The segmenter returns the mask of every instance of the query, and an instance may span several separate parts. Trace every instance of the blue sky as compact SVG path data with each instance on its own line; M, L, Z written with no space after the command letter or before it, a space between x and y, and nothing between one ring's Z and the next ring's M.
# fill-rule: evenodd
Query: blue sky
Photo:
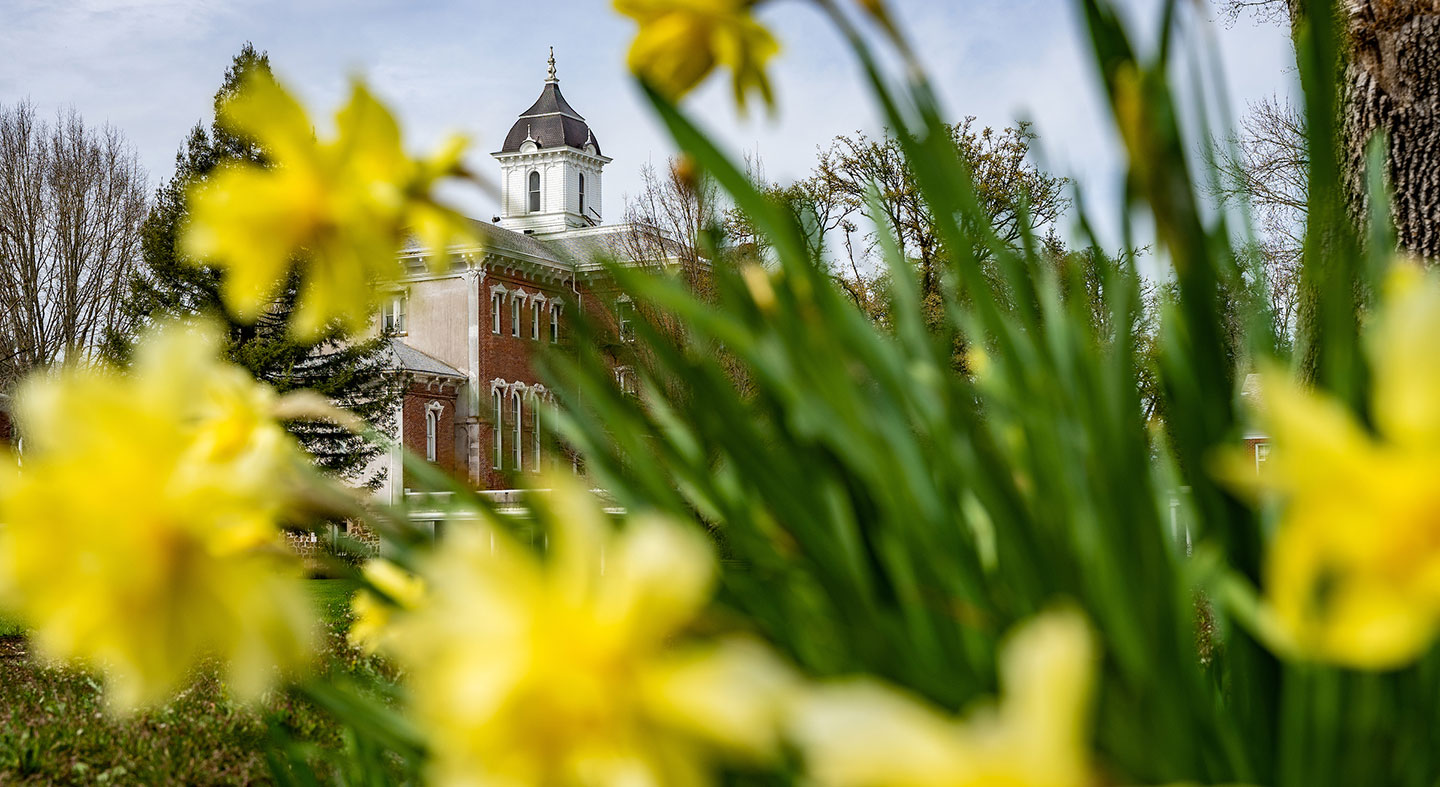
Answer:
M389 2L377 0L0 0L0 104L29 97L45 115L72 104L91 122L110 122L132 141L155 182L171 173L175 152L191 124L209 117L212 96L231 57L247 39L269 53L276 71L316 109L327 115L343 97L349 76L360 73L396 108L417 150L452 130L462 130L474 138L473 167L483 173L497 172L488 154L541 89L548 46L555 46L563 92L590 123L612 163L606 171L605 218L619 220L624 195L636 191L640 166L669 156L672 147L634 89L622 62L634 27L603 0ZM1041 136L1039 156L1050 169L1079 179L1103 231L1113 235L1120 173L1109 121L1084 45L1084 32L1072 0L889 0L904 27L912 34L952 116L976 115L979 124L1002 126L1020 117L1034 121ZM713 78L686 103L734 151L758 151L772 180L804 176L813 163L815 148L840 133L880 130L854 63L816 9L803 0L770 0L760 12L786 48L772 70L778 93L778 115L737 116L722 78ZM1221 55L1232 113L1265 96L1296 94L1293 58L1284 30L1241 21L1229 29L1209 21L1214 12L1203 1L1187 3L1191 41L1213 41ZM1133 18L1151 28L1159 0L1131 0ZM475 196L464 205L472 214L488 218L494 206Z

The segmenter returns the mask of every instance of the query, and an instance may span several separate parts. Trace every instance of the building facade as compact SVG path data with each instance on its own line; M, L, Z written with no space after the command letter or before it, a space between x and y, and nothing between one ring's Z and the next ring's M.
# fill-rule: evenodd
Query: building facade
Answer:
M500 150L492 154L501 169L501 214L491 222L473 221L476 244L453 248L444 273L432 272L427 251L413 244L400 252L408 274L386 300L378 319L395 334L392 344L394 366L404 385L403 407L397 419L397 443L480 490L497 490L517 487L517 477L569 459L549 455L541 440L542 421L555 398L534 372L533 358L543 349L567 344L576 310L601 310L604 278L598 258L618 255L623 226L603 224L603 169L608 162L593 131L561 94L552 51L548 76L537 101L515 121ZM399 503L411 486L403 471L398 448L387 459L387 481L380 493Z

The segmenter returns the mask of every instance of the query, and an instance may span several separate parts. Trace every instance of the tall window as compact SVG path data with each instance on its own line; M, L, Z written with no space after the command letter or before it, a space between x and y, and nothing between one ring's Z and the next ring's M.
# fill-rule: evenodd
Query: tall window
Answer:
M624 394L632 396L636 395L638 390L637 383L637 379L634 371L627 367L620 367L616 369L615 375L618 386Z
M541 208L540 190L541 188L541 178L538 171L532 171L529 176L529 212L539 212Z
M521 301L518 295L512 295L511 304L511 335L515 337L520 337L521 305Z
M498 291L492 294L491 308L492 316L492 333L497 335L501 333L501 324L502 296Z
M531 336L532 340L539 340L541 332L541 312L540 303L536 301L532 306Z
M514 419L514 462L516 471L523 470L523 416L521 394L517 391L512 394L512 403Z
M532 437L533 459L532 470L538 472L541 468L541 443L540 416L543 409L541 399L537 398L532 401Z
M502 468L503 452L503 401L501 393L497 390L492 392L493 404L493 425L494 437L493 468L498 469Z
M558 342L559 330L560 305L556 303L551 305L550 312L550 340L552 344Z
M426 459L431 462L435 462L437 457L438 412L433 409L428 409L426 413Z
M583 174L578 174L579 213L583 216L585 213L585 202L586 188L585 179Z
M621 342L634 342L634 329L633 325L634 307L632 302L625 300L616 304L616 315L618 322L618 332Z
M397 293L388 297L383 304L381 316L382 329L387 333L400 334L405 333L405 293Z

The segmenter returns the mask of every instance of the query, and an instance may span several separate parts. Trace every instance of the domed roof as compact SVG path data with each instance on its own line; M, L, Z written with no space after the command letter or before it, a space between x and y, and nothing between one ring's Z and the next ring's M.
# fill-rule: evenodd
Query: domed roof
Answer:
M570 147L583 150L587 144L594 145L594 154L601 155L598 142L582 116L571 107L560 92L552 48L549 64L549 74L540 96L530 108L522 113L505 138L501 153L519 152L526 140L533 140L539 148Z

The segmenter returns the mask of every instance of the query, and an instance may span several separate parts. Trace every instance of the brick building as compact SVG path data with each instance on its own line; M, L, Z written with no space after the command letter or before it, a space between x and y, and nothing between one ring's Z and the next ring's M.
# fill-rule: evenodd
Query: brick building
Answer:
M602 181L606 159L593 131L561 94L552 51L549 75L536 102L518 117L495 156L501 168L501 214L491 222L474 221L478 244L451 249L449 269L438 275L428 268L427 251L411 245L400 253L408 274L386 301L378 320L395 331L393 362L406 387L397 442L484 491L515 487L517 474L538 472L542 463L558 461L541 450L540 422L553 399L532 368L532 357L542 348L566 343L573 310L601 309L596 293L606 289L598 257L618 254L624 226L603 224ZM380 493L397 503L409 488L396 451L388 459L387 483Z

